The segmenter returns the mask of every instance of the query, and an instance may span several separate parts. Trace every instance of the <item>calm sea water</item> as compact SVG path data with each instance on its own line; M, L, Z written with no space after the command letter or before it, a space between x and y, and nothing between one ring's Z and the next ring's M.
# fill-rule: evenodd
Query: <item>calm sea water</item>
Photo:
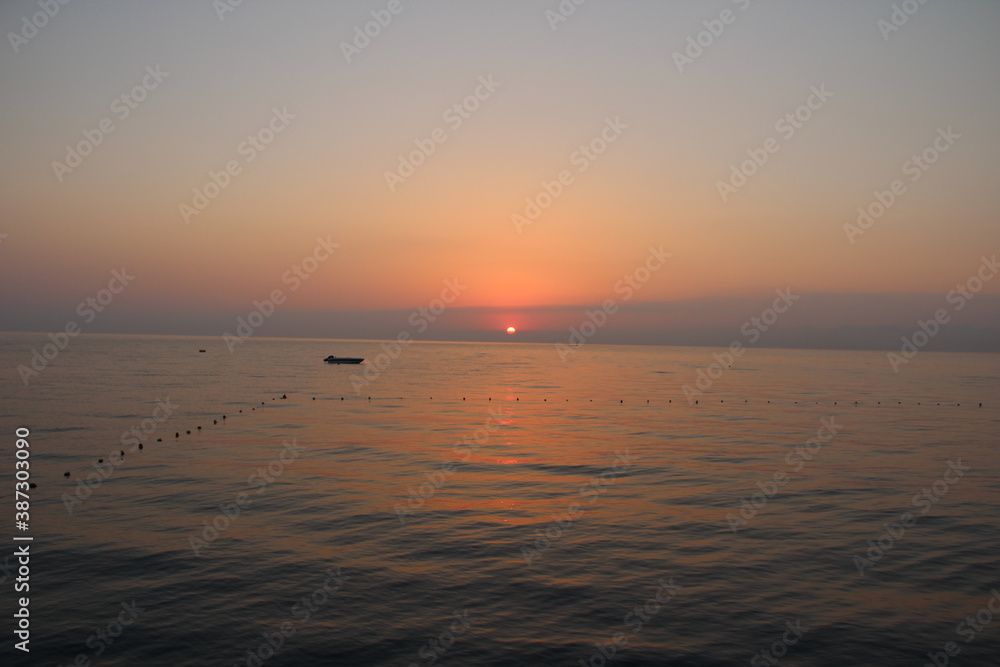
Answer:
M736 665L923 665L933 653L955 665L997 665L1000 654L1000 613L989 612L991 591L1000 590L1000 356L921 353L895 375L881 353L752 350L737 359L692 406L681 390L713 361L713 349L582 346L563 364L552 346L505 344L413 344L386 368L324 365L326 354L375 358L381 348L373 342L248 340L231 355L219 339L82 336L25 386L15 371L45 336L2 334L0 364L3 369L1 497L12 520L15 428L30 428L31 473L30 656L12 649L13 575L3 574L4 664L69 665L80 656L96 665ZM947 658L948 641L961 653Z

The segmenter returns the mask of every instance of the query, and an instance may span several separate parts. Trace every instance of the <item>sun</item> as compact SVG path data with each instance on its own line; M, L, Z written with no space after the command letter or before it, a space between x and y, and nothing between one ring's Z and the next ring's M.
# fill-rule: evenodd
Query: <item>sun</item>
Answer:
M516 331L515 327L511 326L509 326L506 330L507 334L514 334Z

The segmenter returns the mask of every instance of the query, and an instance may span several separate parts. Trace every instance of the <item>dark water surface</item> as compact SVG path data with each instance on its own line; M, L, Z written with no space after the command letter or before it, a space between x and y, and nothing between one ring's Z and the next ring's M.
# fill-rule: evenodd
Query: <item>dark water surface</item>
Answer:
M322 365L325 355L377 357L378 342L247 340L231 354L219 339L81 336L25 387L15 368L46 342L45 336L2 334L0 352L4 377L0 488L13 546L14 429L30 428L31 473L30 656L12 648L13 573L3 575L4 665L70 665L80 654L93 665L723 665L752 664L811 665L922 665L952 641L960 651L949 665L1000 665L1000 614L988 611L992 591L1000 589L1000 356L922 352L894 375L883 353L752 350L732 364L692 406L681 389L713 361L713 349L582 346L563 364L552 346L504 344L413 344L386 368Z

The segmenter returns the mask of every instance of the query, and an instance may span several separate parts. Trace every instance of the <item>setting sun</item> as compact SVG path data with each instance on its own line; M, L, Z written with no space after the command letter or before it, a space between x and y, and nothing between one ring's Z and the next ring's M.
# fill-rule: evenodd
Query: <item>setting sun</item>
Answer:
M506 330L507 333L510 334L514 334L516 331L515 327L511 326L509 326Z

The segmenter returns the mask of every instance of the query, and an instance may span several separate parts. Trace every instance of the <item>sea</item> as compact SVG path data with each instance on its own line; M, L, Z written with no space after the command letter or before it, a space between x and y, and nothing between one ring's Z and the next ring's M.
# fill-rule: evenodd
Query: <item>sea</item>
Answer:
M731 359L722 348L458 343L248 339L229 349L221 338L81 335L57 348L44 333L0 334L4 390L0 407L0 498L5 505L2 560L3 665L411 666L868 665L1000 665L1000 355L919 352L894 369L884 352L751 349ZM330 355L365 357L359 366L323 364ZM15 495L18 480L32 484L26 501Z

